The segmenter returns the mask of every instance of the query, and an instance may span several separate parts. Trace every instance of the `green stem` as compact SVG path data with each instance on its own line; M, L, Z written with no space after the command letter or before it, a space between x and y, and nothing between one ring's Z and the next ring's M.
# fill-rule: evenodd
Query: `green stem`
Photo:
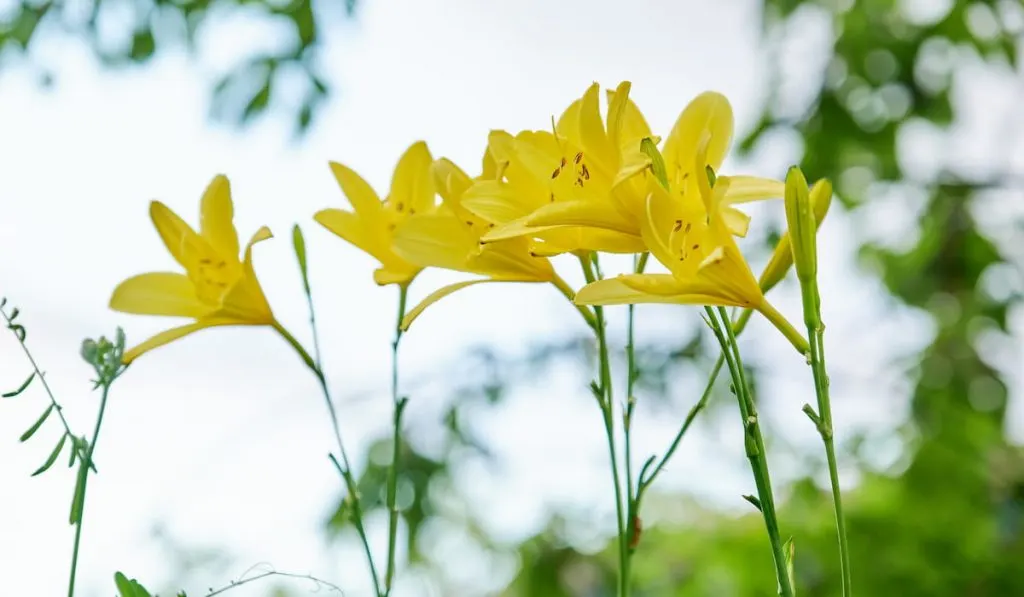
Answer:
M605 331L605 324L602 306L594 306L595 332L598 343L600 364L599 365L600 376L598 401L601 409L605 432L609 451L616 506L617 540L619 563L619 580L618 593L619 597L629 597L628 570L628 555L624 506L619 471L614 429L614 404L610 370L610 360ZM595 269L589 256L580 259L587 284L596 281Z
M834 442L834 433L829 388L829 381L825 364L824 345L824 325L821 320L820 309L820 296L816 280L813 276L810 280L801 279L801 286L805 320L810 341L810 358L817 400L818 412L816 417L812 417L824 443L833 499L841 563L842 593L844 597L852 597L852 578L848 543Z
M386 594L381 591L378 575L363 522L363 515L356 481L352 474L350 461L342 439L338 417L325 376L319 365L320 357L318 349L316 359L310 355L298 340L276 320L272 326L293 348L316 377L321 388L329 414L338 449L342 459L340 464L332 454L330 458L342 476L348 492L348 498L352 504L352 518L364 550L377 596L382 597ZM310 299L311 321L315 321L312 311L312 302Z
M398 386L399 379L398 372L398 349L403 333L401 325L405 315L407 300L407 292L408 286L403 284L400 288L395 337L392 346L392 397L394 406L393 423L392 454L392 461L389 472L387 487L387 505L389 516L388 556L385 577L385 595L390 595L395 573L396 543L399 512L397 506L397 480L400 461L401 439L401 422L407 399L399 397Z
M629 304L627 314L627 343L626 347L627 371L626 411L623 418L624 436L626 496L627 511L626 522L626 530L628 537L626 556L626 569L624 574L628 588L631 570L631 562L639 541L641 531L638 506L639 480L634 493L632 462L632 423L636 400L633 389L638 375L635 356L635 304ZM634 273L640 274L644 271L649 256L646 252L634 257Z
M23 336L14 331L13 321L1 307L0 313L6 324L18 341L36 376L40 381L65 430L65 434L73 438L76 437L72 432L66 419L63 414L62 406L57 401L47 381L44 373L40 368L29 349ZM85 456L85 450L77 444L71 448L78 452L78 457L83 460Z
M715 314L715 310L710 307L705 307L709 323L722 348L733 382L743 420L745 440L745 448L755 481L760 508L763 515L773 554L781 597L793 597L794 593L791 579L787 570L785 554L777 517L768 468L766 451L754 402L747 383L733 326L725 308L718 307L721 324Z
M75 502L72 506L72 512L77 514L76 526L70 570L68 588L68 597L74 597L75 584L82 532L87 482L94 452L96 447L104 416L111 383L104 383L102 387L101 402L90 443L85 452L84 460L80 464L80 475L79 484L74 497Z

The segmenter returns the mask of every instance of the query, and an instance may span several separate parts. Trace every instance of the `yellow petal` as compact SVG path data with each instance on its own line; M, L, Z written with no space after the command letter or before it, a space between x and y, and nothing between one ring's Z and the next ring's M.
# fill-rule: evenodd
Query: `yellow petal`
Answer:
M401 202L406 209L413 208L419 213L424 213L434 205L435 190L431 172L432 157L425 142L419 141L410 146L401 157L394 171L388 201L397 206Z
M579 129L580 112L582 101L580 98L572 102L561 115L553 132L557 132L560 137L572 139L579 139L580 135Z
M592 201L565 201L548 204L542 207L525 219L526 226L581 226L606 229L635 234L637 230L615 207L609 204Z
M239 254L239 241L233 222L233 207L228 177L219 174L209 184L201 200L201 209L200 226L201 234L215 251L226 257L237 258Z
M690 171L695 157L698 146L705 134L709 135L709 145L707 149L707 163L718 171L731 143L733 132L733 113L727 98L720 93L708 91L700 94L690 102L680 115L666 140L663 155L669 170L670 179L676 175L676 170Z
M350 204L357 213L364 217L369 218L381 210L381 201L371 186L357 173L344 165L334 162L329 162L329 166L334 176Z
M488 145L487 152L496 163L506 162L511 161L514 154L514 150L515 138L507 132L502 130L491 130L488 136Z
M313 219L339 237L381 261L386 258L386 239L382 238L383 230L379 230L372 226L358 215L344 210L333 208L329 208L317 212Z
M599 98L599 87L598 83L593 83L585 93L580 104L579 121L579 128L580 140L586 152L586 158L597 166L608 178L612 177L617 169L617 161L613 155L600 113ZM618 148L616 146L615 151L617 155Z
M680 284L669 274L628 274L591 283L580 289L576 294L575 303L581 305L613 305L655 303L669 304L680 303L677 291Z
M257 243L273 237L270 229L265 226L259 229L251 238L246 247L243 265L243 275L229 290L223 298L221 307L217 312L219 316L236 319L249 323L260 324L271 324L274 319L269 305L257 278L254 269L252 261L252 247Z
M434 161L432 165L432 171L436 187L443 200L443 204L457 214L460 219L467 220L474 219L472 214L461 205L463 196L473 183L471 178L455 164L446 158L442 158Z
M198 254L202 252L198 247L202 244L201 240L194 230L174 212L160 201L152 201L150 205L150 217L165 245L177 262L187 269L190 267L186 254Z
M239 325L245 323L226 319L207 318L193 323L163 331L126 351L123 355L122 360L123 364L128 365L140 356L147 352L198 331L209 327L229 325Z
M489 222L496 223L505 223L513 221L528 215L533 211L530 204L526 202L516 188L509 184L494 180L476 181L463 195L461 204L464 208Z
M417 265L424 267L437 267L461 271L465 271L471 256L479 251L478 237L472 233L470 226L450 215L440 214L427 214L410 217L396 230L393 241L394 251L401 257Z
M422 268L391 269L382 267L375 270L373 276L375 283L381 286L385 286L389 284L409 285Z
M609 141L614 148L618 149L621 144L621 139L627 107L629 103L629 92L631 88L631 82L624 81L619 84L615 91L608 91L607 133Z
M672 198L668 194L660 185L652 185L651 193L647 196L645 213L641 221L641 237L654 257L671 271L677 267L676 259L669 244L665 230L670 227L676 218L676 212L673 208Z
M482 236L480 240L483 243L488 243L526 236L533 236L544 232L558 229L561 226L537 226L535 227L526 225L526 217L518 219L496 227Z
M741 237L745 237L749 229L750 217L749 215L733 207L725 207L721 209L721 215L726 226L732 234Z
M726 203L737 204L775 198L783 198L785 191L785 184L781 181L758 177L742 176L723 176L718 178L728 180L730 187L724 199Z
M429 295L408 312L401 323L401 330L406 331L425 309L449 295L464 288L479 284L497 282L507 282L512 280L495 279L489 278L487 279L480 279L461 282L442 287Z
M174 316L197 318L209 313L212 309L198 300L193 284L186 275L175 273L155 272L138 275L127 279L116 287L110 301L110 308L120 312L136 314Z

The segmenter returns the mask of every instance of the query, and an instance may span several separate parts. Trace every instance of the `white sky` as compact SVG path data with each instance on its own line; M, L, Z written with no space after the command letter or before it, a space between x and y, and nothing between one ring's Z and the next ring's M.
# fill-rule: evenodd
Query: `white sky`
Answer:
M655 131L664 135L688 99L706 88L723 91L733 102L739 132L752 126L765 87L755 2L683 3L504 2L500 12L466 0L435 3L371 0L362 4L357 23L331 27L325 56L337 93L305 143L290 143L287 118L277 116L241 132L207 121L209 73L201 73L181 55L167 53L145 68L115 74L100 70L77 44L50 37L40 54L59 66L54 92L37 89L25 68L0 74L0 291L21 307L31 346L79 434L90 428L98 397L88 392L89 369L77 356L80 339L125 326L132 344L170 325L170 320L114 314L105 307L113 287L130 274L174 267L147 217L148 200L158 197L195 224L201 191L216 172L229 174L240 237L267 223L279 238L256 249L257 270L277 315L303 340L308 339L305 308L288 236L295 220L305 226L327 367L338 398L360 401L342 409L344 433L353 456L389 422L388 373L395 295L371 283L372 261L311 222L314 211L345 202L327 168L327 160L343 161L384 191L397 156L415 139L427 139L433 153L474 169L490 128L542 128L594 79L609 88L626 78ZM285 344L266 329L229 329L203 332L145 357L116 385L96 458L102 473L91 479L79 576L80 595L110 595L114 570L124 570L159 591L173 578L196 596L260 561L334 580L354 596L367 588L358 553L326 546L319 525L339 494L339 481L325 457L333 443L317 386ZM478 512L497 537L516 538L544 523L548 505L574 503L593 510L606 530L611 524L610 488L598 416L580 383L568 373L519 391L511 402L480 418L480 432L508 461L501 478L470 468L460 474L460 489L482 502ZM852 276L850 218L831 218L822 257L832 363L837 363L836 416L845 430L891 424L901 416L900 379L883 365L893 354L911 351L928 340L928 323L880 300L877 283ZM0 595L62 595L73 530L66 521L74 475L60 468L30 480L58 434L53 420L26 446L16 440L46 403L36 387L28 395L0 406ZM490 287L461 292L427 311L403 341L403 378L441 375L465 349L483 340L509 354L521 353L531 338L569 333L579 327L570 308L549 287ZM749 485L736 427L695 431L660 482L734 508ZM786 428L788 445L817 447L815 435L798 410L811 386L797 357L783 351L766 391L778 398L768 413L772 429ZM205 58L220 67L275 37L276 30L236 14L217 17L220 27L202 41ZM227 549L236 558L226 572L176 576L150 529L159 522L187 547ZM678 417L642 409L637 458L663 449L697 392L694 378L676 388ZM15 386L27 371L18 347L8 336L0 341L0 386ZM749 168L756 174L782 176L796 147L783 138ZM679 310L643 309L639 332L670 339L664 323L682 321ZM413 286L416 299L455 276L429 272ZM408 419L429 427L434 409L414 396ZM751 346L781 342L761 323L750 331ZM797 295L784 286L776 302L794 315ZM772 469L782 478L800 469L778 457ZM448 540L438 543L439 555L468 553ZM622 342L622 310L613 314L614 342ZM429 594L410 580L398 596ZM234 591L238 597L262 594L266 584ZM880 320L870 334L858 322ZM751 359L775 352L751 349Z

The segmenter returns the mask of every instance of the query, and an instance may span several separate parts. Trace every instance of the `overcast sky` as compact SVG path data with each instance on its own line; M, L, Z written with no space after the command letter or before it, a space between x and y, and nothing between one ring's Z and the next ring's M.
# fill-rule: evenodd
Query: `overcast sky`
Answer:
M255 249L256 268L277 316L302 339L308 340L305 305L287 234L295 221L305 225L327 369L342 406L344 433L354 455L389 422L388 369L396 290L372 284L373 261L311 222L315 210L345 204L326 163L333 159L354 167L384 194L395 160L412 141L425 138L435 156L447 156L471 171L477 166L489 129L543 128L594 80L609 88L626 78L655 132L664 136L687 100L707 88L724 92L733 102L738 132L749 130L757 116L766 85L756 2L681 3L633 2L503 3L499 13L486 3L452 0L436 3L372 0L361 3L357 22L329 27L325 59L337 92L304 143L291 143L287 115L276 115L242 132L212 123L206 117L211 68L198 68L179 53L166 53L143 69L114 73L101 70L78 44L50 36L38 53L59 67L52 92L35 87L29 70L17 66L0 75L0 292L21 308L30 344L79 434L90 427L99 396L89 393L89 369L77 356L80 340L125 326L131 344L171 325L171 320L112 313L106 305L117 282L139 272L176 268L148 220L148 200L159 198L195 226L201 192L216 173L231 179L240 237L266 223L279 237ZM161 591L175 572L150 530L162 522L174 539L191 548L225 548L235 557L233 566L215 579L198 572L182 586L194 595L259 561L332 579L354 596L367 589L359 555L327 547L319 526L339 494L339 479L324 457L333 441L316 384L283 342L266 329L220 329L197 334L144 357L115 387L96 458L102 473L90 481L79 579L82 596L112 594L112 572L123 570ZM509 464L500 479L472 469L462 474L463 489L482 501L481 514L496 537L517 538L537 529L552 504L579 503L610 530L612 505L599 418L580 379L567 373L528 387L480 422L481 431ZM903 383L884 363L929 341L930 322L883 300L876 282L853 275L851 221L876 218L883 235L903 235L910 211L897 205L886 214L830 215L821 261L832 362L845 383L833 383L840 434L873 425L886 429L904 414ZM59 432L53 420L26 446L16 440L46 403L37 387L0 407L0 594L59 595L64 589L73 529L66 523L74 475L62 468L29 480ZM507 354L521 354L531 339L580 331L572 310L550 287L479 287L454 296L427 311L403 341L402 377L416 380L443 374L467 348L483 340ZM701 428L688 440L661 482L736 509L749 484L737 427ZM786 352L780 339L760 322L750 329L751 359L772 354L770 422L792 445L816 447L814 431L798 411L811 387L800 359ZM279 35L279 30L236 13L215 17L201 43L207 63L219 69ZM746 168L752 174L782 177L795 156L796 140L780 136ZM637 454L661 451L674 431L675 418L642 410ZM693 326L697 312L649 308L640 310L639 333L671 339L665 321ZM15 341L0 336L0 386L16 386L28 371ZM793 49L813 76L822 36L809 26ZM414 299L459 276L432 272L416 280ZM680 419L695 398L696 378L674 387ZM426 426L436 411L413 395L408 418ZM799 312L792 287L782 287L777 303L794 317ZM622 344L623 309L613 311L613 343ZM778 458L777 475L797 474L797 467ZM441 552L466 556L465 548L448 541ZM238 597L262 594L263 585L234 591ZM398 596L425 594L411 580ZM778 203L756 213L779 219ZM576 284L571 262L557 263ZM880 322L865 334L864 320Z

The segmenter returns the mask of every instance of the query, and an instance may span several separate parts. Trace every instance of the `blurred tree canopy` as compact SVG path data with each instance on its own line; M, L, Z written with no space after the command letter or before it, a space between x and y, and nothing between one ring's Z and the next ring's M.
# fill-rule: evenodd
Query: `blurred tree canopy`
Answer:
M308 0L18 0L9 7L0 2L0 67L14 56L21 56L33 62L41 71L40 83L48 85L54 81L49 66L32 52L38 40L50 34L77 39L106 67L117 68L145 64L161 51L183 48L194 59L202 60L197 43L203 35L213 35L229 15L241 15L281 25L290 39L275 49L254 51L224 72L211 85L211 106L215 115L241 125L264 113L273 104L274 88L282 74L290 75L288 85L304 86L304 94L297 107L288 106L299 134L307 130L320 105L332 91L318 63L322 32L332 18L352 17L358 0L334 0L323 2Z

